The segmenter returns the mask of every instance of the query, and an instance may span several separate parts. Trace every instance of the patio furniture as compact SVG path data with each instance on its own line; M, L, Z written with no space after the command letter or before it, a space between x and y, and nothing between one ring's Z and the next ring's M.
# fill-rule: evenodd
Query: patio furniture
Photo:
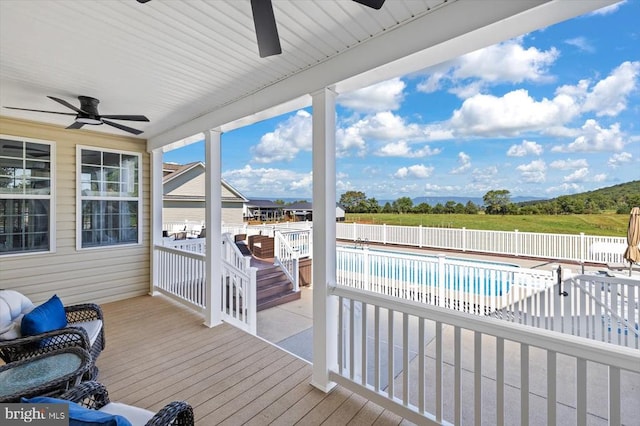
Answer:
M102 309L96 304L81 304L62 307L56 295L48 301L37 307L26 297L17 291L9 290L0 290L0 358L8 363L69 347L79 347L89 352L94 363L105 346ZM22 332L25 326L24 318L40 310L40 318L46 318L47 315L55 317L57 313L52 309L48 309L54 302L59 303L62 317L62 326L31 333L25 336ZM91 373L88 379L97 377L97 368L93 364Z
M60 395L79 383L82 376L92 368L92 359L88 352L80 348L72 347L46 353L0 366L0 402L20 402L21 397L31 397L37 395Z
M194 425L194 416L192 407L186 402L182 401L175 401L168 404L156 413L137 407L110 401L107 389L103 384L93 381L90 381L82 383L58 397L62 400L67 400L76 403L81 406L90 409L113 415L119 415L126 418L134 426L162 426L167 425L183 426Z

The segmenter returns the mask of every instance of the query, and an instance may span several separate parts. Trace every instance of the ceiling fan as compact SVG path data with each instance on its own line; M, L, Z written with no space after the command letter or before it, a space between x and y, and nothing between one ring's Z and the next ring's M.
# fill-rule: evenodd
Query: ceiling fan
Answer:
M282 52L271 0L251 0L251 5L257 40L259 53L260 57L266 57L281 54ZM385 0L353 0L353 1L372 8L378 10L383 6ZM140 3L146 3L151 0L136 0Z
M100 125L105 124L136 135L144 132L109 120L119 120L134 121L149 122L149 119L143 115L100 115L97 108L100 101L94 98L86 96L78 96L80 103L79 108L62 99L51 96L46 96L76 112L66 112L48 111L13 107L4 107L9 109L67 115L75 115L75 122L66 128L69 129L81 129L85 124L92 125Z

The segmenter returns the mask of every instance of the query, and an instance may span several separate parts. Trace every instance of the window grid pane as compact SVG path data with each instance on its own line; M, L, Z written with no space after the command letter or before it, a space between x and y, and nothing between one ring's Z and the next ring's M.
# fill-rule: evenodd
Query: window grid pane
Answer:
M51 250L50 237L51 220L50 213L52 185L51 181L52 171L52 146L45 143L30 142L0 138L0 255L7 254L46 251Z
M140 157L136 155L82 149L80 156L82 161L80 182L81 192L81 248L138 243L138 210L140 201L138 195L138 173Z

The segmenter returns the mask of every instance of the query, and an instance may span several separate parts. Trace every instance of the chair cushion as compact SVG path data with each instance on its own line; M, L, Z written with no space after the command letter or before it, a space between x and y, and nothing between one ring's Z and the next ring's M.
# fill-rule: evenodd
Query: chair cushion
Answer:
M156 414L148 410L133 406L115 402L110 402L100 409L101 412L107 413L124 417L130 422L132 426L143 426Z
M21 324L21 331L24 336L34 335L66 327L67 323L66 315L63 304L56 294L46 302L38 306L23 317Z
M102 329L102 320L97 319L97 320L78 322L68 324L69 326L78 327L82 327L86 331L90 341L90 344L93 345Z
M12 290L0 290L0 329L4 328L16 319L21 314L25 314L34 308L33 304L27 297L16 291Z
M22 398L22 403L34 403L57 404L64 403L69 405L69 426L132 426L132 423L126 418L119 415L110 414L99 410L93 410L82 406L76 403L62 399L49 397L34 397L32 398Z

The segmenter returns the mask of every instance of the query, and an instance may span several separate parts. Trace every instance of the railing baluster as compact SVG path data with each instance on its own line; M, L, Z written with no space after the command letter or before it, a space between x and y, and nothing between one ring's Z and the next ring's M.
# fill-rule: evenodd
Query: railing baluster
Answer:
M482 422L482 334L478 332L474 332L474 418L476 426L481 426Z
M409 346L409 316L407 313L403 313L402 319L403 323L403 369L402 373L403 381L403 404L408 406L409 398L409 357L410 353Z
M496 404L497 426L504 426L505 422L504 386L504 367L505 363L504 346L504 339L498 336L496 339Z
M461 371L462 367L461 358L461 327L455 327L454 332L454 423L458 425L462 424L462 390Z
M436 336L436 362L435 366L436 370L435 375L435 388L436 410L436 420L441 423L443 419L443 341L443 323L438 321L435 322Z
M388 359L387 375L388 383L388 395L390 399L394 399L394 343L394 335L393 331L394 327L394 312L392 309L388 309L388 331L387 335L388 341L388 355L387 353Z
M608 391L609 399L608 403L609 425L621 425L621 391L620 369L616 367L609 367L609 374Z
M581 358L576 358L576 389L577 393L576 398L577 425L587 425L587 361Z
M521 359L520 371L521 387L520 391L521 407L521 414L520 425L529 425L529 345L521 342L520 347L521 351L520 355Z
M549 350L547 353L547 425L555 425L557 421L556 416L556 381L557 367L556 352Z

